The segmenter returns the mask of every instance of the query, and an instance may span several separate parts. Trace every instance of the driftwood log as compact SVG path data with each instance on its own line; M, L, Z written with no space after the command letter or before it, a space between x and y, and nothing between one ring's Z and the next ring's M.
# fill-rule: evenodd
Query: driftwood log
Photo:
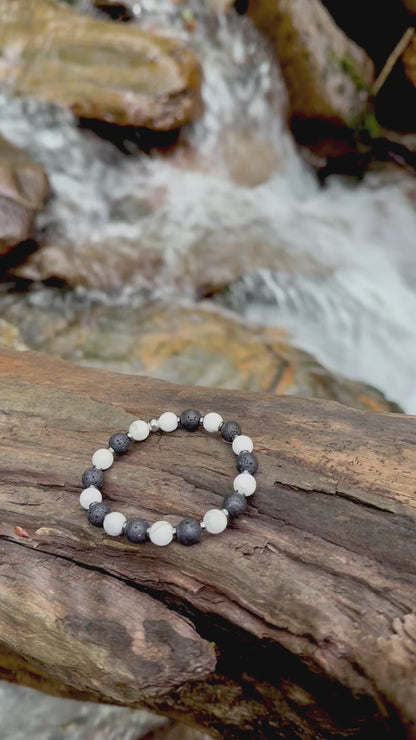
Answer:
M370 738L416 738L416 419L402 415L356 411L332 402L176 386L146 378L103 373L29 352L0 354L0 551L0 676L57 693L130 706L145 706L206 728L223 738ZM134 418L149 418L168 408L178 412L189 406L243 421L243 430L254 438L260 462L257 491L247 513L220 536L206 535L202 543L189 549L176 543L164 548L130 545L125 538L112 538L87 523L85 512L79 508L80 476L95 449L106 444L112 431L125 429ZM118 461L106 477L105 494L114 509L150 519L200 516L208 508L220 505L233 477L234 457L231 449L211 436L179 430L173 435L154 435Z

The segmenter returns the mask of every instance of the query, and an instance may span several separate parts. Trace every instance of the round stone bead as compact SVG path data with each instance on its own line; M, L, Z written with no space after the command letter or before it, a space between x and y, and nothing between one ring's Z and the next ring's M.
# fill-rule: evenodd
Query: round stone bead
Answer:
M223 503L223 508L227 510L229 514L232 518L236 517L244 513L248 506L246 498L243 494L234 492L229 494L224 498Z
M202 529L200 523L195 520L186 518L181 520L178 524L176 528L176 537L178 542L185 545L191 545L196 543L200 541Z
M256 456L251 452L242 452L238 455L237 462L237 468L239 472L247 471L251 474L255 473L258 468L258 461Z
M103 502L96 502L91 504L88 510L88 518L89 522L95 526L102 527L105 516L110 513L110 509L108 505Z
M165 432L172 432L176 430L178 426L178 420L177 415L173 412L163 412L159 419L159 425L161 430Z
M130 440L127 434L123 432L117 432L112 435L109 440L109 446L113 449L115 453L120 454L118 455L124 454L128 451L130 444Z
M126 521L126 517L122 513L116 512L111 512L104 517L103 524L104 531L108 534L114 536L122 535L123 527Z
M129 429L129 433L132 439L136 441L143 441L148 437L150 432L149 427L147 422L143 420L135 420L130 424Z
M240 425L236 422L232 421L224 422L221 428L221 434L223 439L227 442L232 443L235 437L241 434L241 430Z
M239 454L244 451L252 452L253 448L253 443L250 437L243 435L239 435L234 438L232 444L232 448L235 454Z
M99 489L102 487L104 480L104 475L102 470L97 468L89 468L83 473L82 478L82 484L84 488L91 486Z
M206 431L211 433L218 432L220 427L223 422L223 418L217 413L211 412L204 416L203 427Z
M197 410L192 409L188 409L183 411L180 417L180 423L183 428L191 432L195 431L199 428L201 415Z
M236 476L233 482L234 490L246 496L250 496L255 492L256 488L256 479L251 474L247 472L243 472Z
M94 466L102 470L105 470L111 467L114 461L114 456L112 451L106 448L101 448L94 453L92 457L92 462Z
M141 518L136 518L127 521L124 525L123 532L127 537L130 542L137 543L141 543L146 542L147 538L147 531L149 526L147 521Z
M152 543L156 545L161 546L168 545L172 541L173 537L173 529L172 525L168 522L164 520L159 520L152 525L149 530L148 536Z
M102 501L102 495L100 491L94 487L90 486L82 491L80 495L80 504L83 509L88 510L90 506L90 504Z
M203 522L205 526L207 532L212 534L216 534L221 532L225 530L227 526L227 516L222 510L218 509L209 509L205 514L203 518Z

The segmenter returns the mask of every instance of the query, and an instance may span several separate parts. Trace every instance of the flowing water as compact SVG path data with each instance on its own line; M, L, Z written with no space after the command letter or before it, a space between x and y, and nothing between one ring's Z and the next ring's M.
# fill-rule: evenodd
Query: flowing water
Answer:
M192 31L185 29L183 10L171 3L131 3L139 22L173 32L192 45L200 57L204 73L203 96L205 109L202 118L184 131L177 150L168 154L123 153L90 131L79 129L71 115L39 102L14 100L4 94L0 99L0 132L32 154L47 169L54 196L38 220L39 233L49 241L75 243L92 240L98 246L125 239L127 251L144 247L164 254L158 271L135 278L127 288L100 295L102 300L124 301L131 306L150 297L198 300L198 291L183 267L183 257L201 243L207 250L220 243L226 261L234 262L236 278L242 249L262 245L262 269L245 268L245 275L213 300L259 323L285 327L291 334L293 343L313 353L326 367L377 386L409 412L416 412L416 251L414 247L416 228L416 182L411 175L393 168L370 174L360 183L337 176L330 177L324 189L304 163L286 127L287 102L281 75L268 45L243 17L218 17L202 3L187 4L187 16L197 23ZM100 271L100 259L91 269Z

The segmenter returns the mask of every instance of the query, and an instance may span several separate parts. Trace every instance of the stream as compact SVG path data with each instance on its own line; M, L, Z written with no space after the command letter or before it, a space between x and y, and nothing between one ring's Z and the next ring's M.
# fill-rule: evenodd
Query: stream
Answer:
M387 165L368 173L363 181L332 175L323 187L303 161L287 127L287 99L279 68L266 41L240 15L218 16L201 3L188 3L187 9L196 25L192 30L185 28L180 9L172 3L140 2L131 5L140 23L180 36L195 49L202 61L204 114L197 122L184 128L176 148L167 153L143 153L133 141L126 142L124 152L86 128L79 128L71 114L34 100L17 100L5 91L0 97L0 133L26 150L46 169L54 196L37 219L38 232L50 242L75 245L88 241L97 245L97 254L116 241L123 241L126 259L140 247L158 255L157 267L133 276L122 286L115 280L109 291L75 287L70 299L125 303L132 311L151 300L199 302L204 289L194 276L206 269L207 254L216 259L213 269L232 277L229 287L212 289L211 301L219 308L264 325L284 327L295 345L309 351L327 368L375 386L410 413L416 413L416 251L413 244L416 231L416 180L411 174ZM36 291L46 301L56 301L56 292L38 284ZM102 267L99 256L84 269L96 272L98 285ZM0 294L0 314L7 318L9 293Z

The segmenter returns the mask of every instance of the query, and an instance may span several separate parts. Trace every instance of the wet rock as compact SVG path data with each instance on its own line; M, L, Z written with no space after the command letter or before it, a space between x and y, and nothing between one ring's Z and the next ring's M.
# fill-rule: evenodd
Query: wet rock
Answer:
M0 309L7 320L18 326L25 342L31 348L83 364L117 372L142 374L178 383L332 399L353 407L374 410L398 410L397 406L387 401L380 392L363 383L350 380L326 370L309 354L290 346L286 334L278 329L268 329L236 320L234 316L204 305L197 308L183 307L166 307L160 304L145 307L135 306L133 299L123 304L105 304L68 296L64 299L57 292L53 301L47 290L25 296L4 296L0 302Z
M14 275L34 281L45 281L102 290L113 290L128 286L138 290L167 294L175 292L191 297L209 296L223 290L230 284L257 269L295 269L296 259L285 253L285 249L260 226L255 223L244 233L235 225L233 233L222 235L220 225L212 221L211 226L202 226L194 232L184 232L184 243L181 250L169 249L169 233L165 234L165 227L163 223L164 208L152 220L144 224L142 239L133 240L123 237L101 241L60 242L48 244L38 249L22 264L12 270ZM218 218L227 221L227 213Z
M0 318L0 348L2 349L23 350L27 349L22 339L19 331L17 327L5 321L4 319Z
M254 187L269 180L278 165L278 159L272 143L254 132L234 127L223 132L221 144L224 158L230 177L236 184L248 187Z
M81 286L96 289L114 289L133 284L138 289L151 290L156 288L161 281L164 272L165 262L162 250L148 248L142 244L122 238L109 240L104 243L100 241L52 244L42 247L29 258L24 264L13 271L17 276L36 281L53 281L71 286Z
M0 256L5 254L22 241L29 239L33 234L34 219L36 212L42 205L48 193L48 179L42 168L31 159L29 155L0 136Z
M0 15L2 19L0 34L0 84L15 95L39 98L71 110L77 116L87 119L97 119L123 126L137 126L165 131L177 128L195 117L200 109L199 87L200 71L195 55L177 41L166 37L160 37L129 24L115 24L110 21L81 14L69 7L49 0L40 0L28 5L26 0L0 0Z
M19 277L35 281L57 281L72 287L80 286L103 290L114 290L126 286L165 296L174 293L192 298L213 295L248 273L264 268L272 269L297 270L300 264L313 272L322 268L311 257L288 250L284 239L272 229L268 213L263 217L253 188L239 188L207 173L193 173L191 178L187 172L171 168L169 180L149 177L139 183L135 194L127 193L111 203L111 230L107 226L106 235L100 236L101 214L97 214L97 225L93 224L89 235L77 239L75 230L66 238L52 227L42 238L41 247L12 272ZM264 170L258 167L245 174L245 182L254 185L254 177L264 177ZM237 158L228 160L236 176L243 176L236 166ZM269 159L273 162L272 150Z
M0 129L19 145L30 143L32 155L41 161L51 181L52 197L38 222L38 253L23 255L25 263L14 273L29 279L54 281L109 290L125 285L154 289L200 297L217 291L255 268L278 268L282 263L280 221L285 222L291 212L275 193L257 194L257 186L266 187L268 174L281 180L283 193L289 200L293 181L301 176L292 139L278 111L286 106L286 94L269 47L254 26L232 13L220 22L208 11L206 33L201 20L194 42L198 47L207 73L204 97L206 115L194 126L188 128L173 151L145 156L138 151L127 156L88 129L78 127L71 113L38 100L24 100L0 94ZM116 31L126 25L108 22ZM305 172L301 189L309 176ZM124 132L127 127L112 127ZM283 209L283 219L276 216Z
M288 88L292 116L304 119L322 119L342 125L350 126L365 108L368 96L367 90L374 77L373 65L367 54L341 31L319 0L251 0L248 5L248 13L255 24L273 42Z
M149 733L167 725L167 720L145 710L133 710L122 707L95 704L50 696L22 686L0 682L0 714L1 736L4 740L25 740L29 737L33 740L93 740L135 740L146 737Z

